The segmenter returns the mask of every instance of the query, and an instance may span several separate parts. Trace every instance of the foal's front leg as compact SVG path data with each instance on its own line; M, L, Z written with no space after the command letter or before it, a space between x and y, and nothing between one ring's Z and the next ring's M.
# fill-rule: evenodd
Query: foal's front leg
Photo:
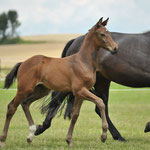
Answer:
M75 97L74 105L73 108L72 117L70 125L66 139L67 143L68 143L69 147L72 147L72 136L75 124L78 118L80 110L83 100L80 98Z
M104 142L105 142L105 141L107 138L107 134L108 124L106 119L105 110L105 106L102 99L98 97L92 93L86 88L82 88L81 90L77 92L77 94L78 96L84 98L82 99L88 100L95 103L98 107L100 111L102 120L102 130L101 141Z

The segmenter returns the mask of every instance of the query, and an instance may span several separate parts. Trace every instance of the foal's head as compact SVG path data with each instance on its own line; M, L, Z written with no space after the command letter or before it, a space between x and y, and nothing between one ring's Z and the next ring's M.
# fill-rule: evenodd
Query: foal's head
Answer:
M92 36L91 38L95 41L95 44L103 48L108 50L113 54L117 53L118 46L117 45L113 40L110 33L106 28L105 26L106 26L109 19L108 17L105 21L101 21L104 19L102 18L95 24L97 25L95 25L89 30L89 34L93 35Z

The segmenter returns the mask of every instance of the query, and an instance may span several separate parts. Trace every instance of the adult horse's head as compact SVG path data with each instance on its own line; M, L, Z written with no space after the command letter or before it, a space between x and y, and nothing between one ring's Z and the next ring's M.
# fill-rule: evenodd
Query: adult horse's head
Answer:
M108 18L104 21L103 22L103 17L88 31L91 31L92 34L94 31L93 38L94 42L95 40L96 45L98 45L103 48L109 51L113 54L116 54L118 49L118 46L117 45L113 40L110 33L106 28L105 26L107 25L109 18Z

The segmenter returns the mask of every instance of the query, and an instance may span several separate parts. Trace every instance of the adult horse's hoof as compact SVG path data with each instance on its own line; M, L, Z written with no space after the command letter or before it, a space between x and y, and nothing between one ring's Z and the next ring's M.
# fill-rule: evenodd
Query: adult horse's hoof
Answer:
M122 136L117 137L119 136L115 137L112 138L115 140L117 140L121 142L126 142L126 138L125 140Z
M38 125L36 130L34 134L35 136L39 135L44 132L43 130L43 126L42 125Z
M146 133L150 131L150 123L149 121L146 125L144 132Z
M126 142L126 139L122 138L124 137L120 137L116 140L123 142Z

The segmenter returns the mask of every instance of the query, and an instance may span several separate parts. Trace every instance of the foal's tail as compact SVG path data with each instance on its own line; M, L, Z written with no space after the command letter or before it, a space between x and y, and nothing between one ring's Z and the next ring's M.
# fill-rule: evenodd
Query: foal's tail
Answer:
M14 67L7 75L5 79L5 83L4 88L8 88L7 89L12 85L15 80L17 76L17 73L19 68L22 63L23 62L18 62L20 63L17 63Z

